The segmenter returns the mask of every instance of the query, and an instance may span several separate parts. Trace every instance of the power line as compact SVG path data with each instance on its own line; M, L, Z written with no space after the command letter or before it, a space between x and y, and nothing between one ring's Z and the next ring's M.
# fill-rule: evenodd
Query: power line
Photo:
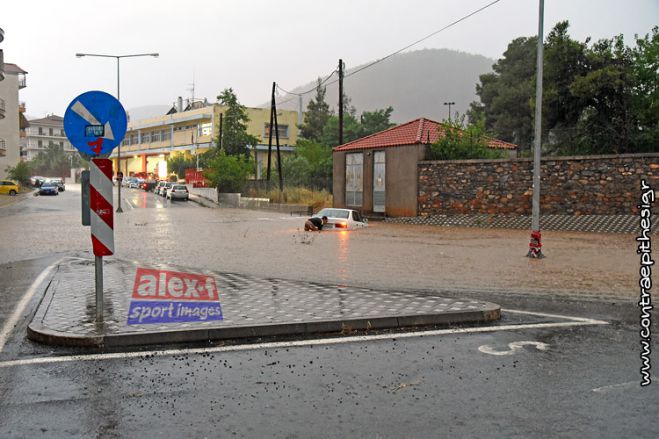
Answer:
M360 72L375 65L420 43L454 26L483 11L500 2L502 0L495 0L458 19L412 43L356 70L348 73L344 75L344 79ZM312 92L316 89L317 85L311 89L304 92L298 93L290 92L278 86L276 87L288 94L299 96ZM338 70L334 70L320 85L325 84ZM294 97L278 103L282 105L295 99ZM338 82L338 79L326 84L330 85Z
M345 79L383 61L428 39L448 29L486 9L501 1L502 0L494 0L488 4L455 21L428 35L402 48L356 70L345 75ZM331 83L338 82L335 81Z
M297 96L301 96L305 94L307 94L315 90L316 90L317 86L325 84L337 71L336 69L330 73L321 83L306 91L298 93L288 91L279 86L279 84L276 84L276 87L280 90L288 94L294 95Z

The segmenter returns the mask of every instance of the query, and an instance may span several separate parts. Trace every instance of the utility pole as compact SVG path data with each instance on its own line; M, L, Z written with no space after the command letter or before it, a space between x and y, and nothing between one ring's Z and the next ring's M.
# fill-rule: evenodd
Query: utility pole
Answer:
M303 123L303 99L301 94L299 95L298 96L298 125L302 125Z
M343 113L344 109L343 100L343 79L344 75L343 70L343 62L341 58L339 61L339 114L339 140L338 144L341 145L343 144Z
M541 249L540 214L541 150L541 129L542 107L543 79L543 32L544 10L544 0L539 0L539 14L537 44L537 58L536 91L535 124L534 149L533 192L532 197L532 224L531 239L527 256L529 257L544 258Z
M448 119L450 125L451 123L451 106L456 104L455 103L455 102L450 101L452 102L444 102L444 105L449 107L448 110Z
M273 82L271 97L271 108L269 130L268 157L267 164L267 177L268 191L269 189L269 185L271 174L271 161L272 141L274 120L275 108L275 92L276 84L277 83Z
M279 135L278 128L278 124L276 103L274 99L274 94L273 97L273 103L274 125L276 139L277 155L278 162L277 167L278 167L279 183L280 192L283 192L283 182L282 165L280 151ZM272 125L271 130L272 132Z
M219 140L218 145L219 143L219 148L222 149L223 143L223 113L220 113L219 130Z

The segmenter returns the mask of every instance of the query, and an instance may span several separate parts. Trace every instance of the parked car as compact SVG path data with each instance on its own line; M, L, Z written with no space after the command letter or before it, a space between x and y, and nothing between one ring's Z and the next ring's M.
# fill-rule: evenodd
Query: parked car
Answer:
M154 189L157 184L158 183L154 180L146 180L142 183L141 188L145 191L150 191L154 190Z
M58 191L61 192L65 191L65 186L64 182L62 178L50 178L49 181L56 184L58 188Z
M167 193L167 190L174 184L170 182L165 182L160 188L159 195L164 197Z
M154 185L153 191L155 194L159 194L160 192L161 187L167 182L163 181L158 181L155 186Z
M15 182L10 180L0 180L0 194L7 194L11 196L15 196L19 193L20 189L19 185Z
M321 217L325 216L328 218L328 222L322 229L332 229L347 230L367 227L368 223L368 220L362 217L358 211L350 209L330 208L324 208L315 214L314 217Z
M139 189L144 181L143 179L135 178L131 180L128 186L130 188L132 188Z
M42 183L46 180L46 178L41 176L34 176L30 178L30 185L34 187L40 187Z
M169 200L182 199L188 201L189 199L189 192L186 186L181 184L172 184L172 186L167 190L166 194L166 198L171 199Z
M40 195L59 195L59 190L57 184L51 181L52 180L46 180L40 187L38 193Z
M122 181L122 186L130 188L132 186L130 186L133 182L137 181L137 178L133 177L124 177L124 179Z

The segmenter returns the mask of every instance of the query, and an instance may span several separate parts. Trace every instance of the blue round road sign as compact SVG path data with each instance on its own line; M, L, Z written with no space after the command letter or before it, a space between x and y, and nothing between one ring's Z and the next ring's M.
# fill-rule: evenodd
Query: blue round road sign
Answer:
M92 157L107 157L115 147L119 145L125 135L127 127L127 119L125 110L119 101L110 94L100 91L90 91L77 96L69 105L64 116L64 130L70 142L83 156Z

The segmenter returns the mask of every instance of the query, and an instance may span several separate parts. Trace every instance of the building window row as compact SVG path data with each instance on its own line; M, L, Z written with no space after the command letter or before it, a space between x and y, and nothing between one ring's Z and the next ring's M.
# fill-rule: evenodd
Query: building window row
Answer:
M278 135L280 139L283 138L288 138L289 126L286 124L279 124L277 125L278 131ZM264 133L263 138L265 139L269 138L270 134L270 124L265 122L264 127Z
M141 133L141 138L135 133L127 134L122 142L123 146L131 145L135 145L156 142L166 141L171 139L171 134L169 130L157 130L155 131L149 131Z
M56 137L66 137L64 129L56 128L35 127L31 127L26 131L31 135L47 136Z

